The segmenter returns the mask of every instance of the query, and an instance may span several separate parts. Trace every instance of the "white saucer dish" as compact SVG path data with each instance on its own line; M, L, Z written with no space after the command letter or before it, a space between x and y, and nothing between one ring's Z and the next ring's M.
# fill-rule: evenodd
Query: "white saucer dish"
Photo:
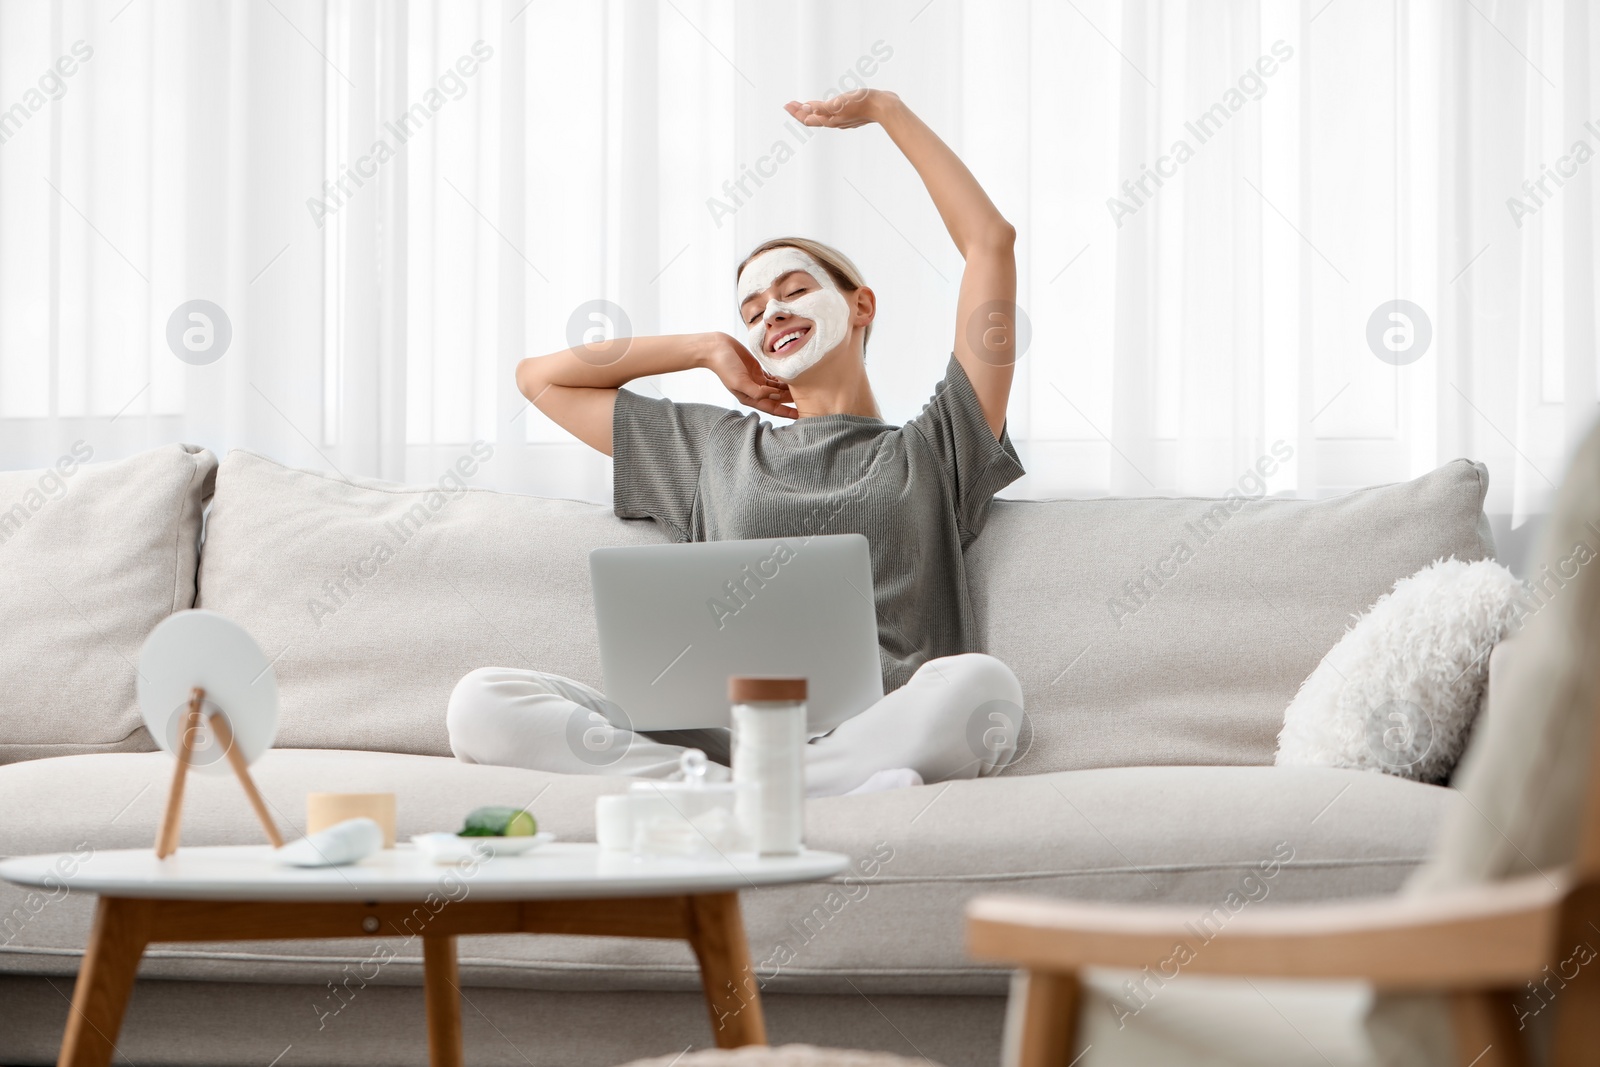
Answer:
M513 836L463 836L449 832L438 832L411 836L410 840L417 849L436 863L453 863L484 854L476 847L481 844L489 850L490 856L513 856L523 854L555 840L556 836L553 832L543 831L533 835Z

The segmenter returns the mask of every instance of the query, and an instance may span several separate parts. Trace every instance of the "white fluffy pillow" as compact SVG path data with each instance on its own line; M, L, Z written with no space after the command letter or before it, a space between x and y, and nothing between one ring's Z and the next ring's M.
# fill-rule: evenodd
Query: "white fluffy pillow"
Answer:
M1485 691L1489 653L1526 610L1523 585L1503 566L1487 559L1470 563L1453 559L1438 561L1401 580L1358 619L1309 676L1286 711L1275 761L1277 765L1334 766L1376 770L1425 782L1444 783L1463 752Z

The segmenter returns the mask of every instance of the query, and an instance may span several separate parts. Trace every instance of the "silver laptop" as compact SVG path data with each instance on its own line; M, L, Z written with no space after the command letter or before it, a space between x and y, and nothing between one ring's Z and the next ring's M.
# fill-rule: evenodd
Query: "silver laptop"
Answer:
M828 730L883 698L868 540L858 533L763 540L744 540L594 549L589 556L606 696L624 709L634 730L672 730L730 725L727 679L732 675L804 676L808 681L808 725L812 734Z

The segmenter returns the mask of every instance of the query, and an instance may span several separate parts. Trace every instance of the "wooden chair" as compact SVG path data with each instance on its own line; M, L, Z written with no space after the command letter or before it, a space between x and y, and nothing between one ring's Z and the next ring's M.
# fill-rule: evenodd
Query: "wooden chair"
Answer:
M1437 893L1416 893L1358 901L1276 907L1237 914L1182 967L1182 975L1366 981L1381 991L1441 993L1449 998L1461 1067L1518 1067L1527 1062L1512 997L1556 971L1580 943L1600 944L1600 775L1590 774L1576 861L1564 870ZM1015 1053L1020 1067L1065 1067L1071 1062L1082 994L1079 972L1085 967L1156 969L1190 933L1195 909L1117 905L989 894L971 901L966 911L968 951L977 959L1007 963L1024 971L1015 993L1023 1019ZM1558 1067L1600 1062L1600 965L1588 965L1563 982L1552 1004L1556 1014L1552 1063ZM1588 766L1600 769L1600 730L1596 730Z
M1446 1004L1460 1067L1517 1067L1529 1061L1517 1000L1548 989L1554 1022L1549 1059L1557 1067L1600 1062L1600 927L1600 665L1591 651L1600 641L1600 560L1567 577L1555 603L1542 608L1519 637L1517 688L1502 705L1498 692L1485 722L1479 722L1457 784L1466 795L1480 783L1514 798L1518 815L1509 835L1483 814L1484 800L1457 809L1463 826L1475 811L1492 852L1446 833L1431 860L1432 872L1449 869L1449 877L1404 891L1389 898L1264 908L1238 913L1183 964L1178 982L1188 975L1364 982L1381 993L1438 994ZM969 954L1019 969L1011 1010L1021 1018L1008 1049L1020 1067L1068 1067L1086 993L1081 977L1084 968L1159 969L1190 936L1195 909L1145 907L993 895L976 898L966 909ZM1597 428L1577 452L1543 537L1543 557L1572 561L1573 546L1600 531L1600 432ZM1592 953L1573 973L1575 946ZM1519 750L1518 735L1537 739Z

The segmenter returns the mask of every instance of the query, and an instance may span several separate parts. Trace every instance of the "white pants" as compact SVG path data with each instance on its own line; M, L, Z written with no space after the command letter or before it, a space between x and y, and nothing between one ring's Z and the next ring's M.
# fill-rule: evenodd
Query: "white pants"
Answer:
M826 734L811 739L806 752L807 793L811 796L842 795L883 769L911 768L927 783L992 775L1012 760L1022 722L1022 690L1013 672L1001 661L985 654L962 654L925 662L906 684ZM472 671L457 684L448 704L447 723L452 751L461 761L555 772L664 777L678 769L680 755L688 747L702 748L714 761L707 777L726 780L729 743L727 729L632 733L625 712L594 688L558 675L525 669L490 667Z

